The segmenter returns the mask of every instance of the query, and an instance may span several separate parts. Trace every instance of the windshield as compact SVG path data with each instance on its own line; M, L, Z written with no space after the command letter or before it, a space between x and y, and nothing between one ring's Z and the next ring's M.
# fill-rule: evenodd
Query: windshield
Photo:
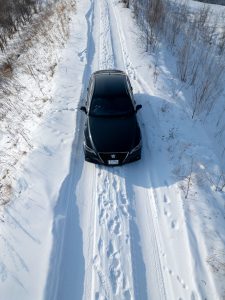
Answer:
M89 113L92 116L113 116L111 117L118 116L122 116L129 115L134 113L134 109L131 101L129 97L109 97L105 98L93 98L92 101Z
M89 114L89 115L94 116L120 116L129 115L134 113L134 108L128 91L127 84L126 76L122 75L117 75L102 75L96 76L95 81L95 87L93 93Z

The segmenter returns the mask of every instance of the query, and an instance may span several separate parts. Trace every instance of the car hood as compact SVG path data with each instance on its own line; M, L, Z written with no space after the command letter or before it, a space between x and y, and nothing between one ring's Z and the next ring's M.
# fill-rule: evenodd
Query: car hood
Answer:
M135 139L137 132L137 126L136 114L130 116L114 118L94 117L89 117L88 125L89 127L89 132L92 141L95 147L98 152L127 152L131 150L134 146Z

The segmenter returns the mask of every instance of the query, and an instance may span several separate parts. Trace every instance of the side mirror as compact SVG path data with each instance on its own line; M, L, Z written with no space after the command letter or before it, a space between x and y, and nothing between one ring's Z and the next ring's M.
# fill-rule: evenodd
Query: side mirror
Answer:
M136 106L136 112L142 108L142 105L140 104Z
M82 111L86 114L87 114L87 110L85 106L81 106L80 109Z

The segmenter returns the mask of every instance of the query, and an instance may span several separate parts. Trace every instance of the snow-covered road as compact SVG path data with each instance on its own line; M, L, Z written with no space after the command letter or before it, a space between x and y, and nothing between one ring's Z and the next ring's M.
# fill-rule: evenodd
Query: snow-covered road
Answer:
M219 299L220 288L216 287L215 280L206 261L209 249L214 242L206 242L207 234L202 233L201 215L193 220L190 213L191 209L197 214L203 191L196 187L199 197L196 206L187 205L178 179L173 174L173 159L171 163L169 147L173 138L176 146L176 139L169 130L173 125L174 119L184 122L187 127L193 128L187 116L180 112L175 104L155 92L153 80L148 74L150 68L146 63L146 55L140 62L140 48L136 46L135 24L130 12L115 1L107 0L83 0L77 2L77 13L72 19L71 36L63 54L56 76L55 101L51 110L36 133L35 140L36 146L34 151L27 157L22 168L15 198L5 211L6 217L0 233L0 300L32 299L66 300L75 299L195 299ZM100 166L84 162L82 146L84 121L85 117L78 109L84 100L87 84L91 73L99 69L117 68L126 71L131 80L136 101L144 106L138 115L143 138L143 152L141 161L118 167ZM210 223L211 230L215 229L222 221L222 217ZM174 146L173 155L179 157L180 150ZM220 205L212 204L214 211L220 211ZM165 110L169 110L168 115L164 118ZM199 140L203 132L197 132ZM223 236L219 244L222 248Z
M147 165L144 159L128 167L111 168L88 165L81 177L77 187L77 191L79 195L79 201L83 203L84 209L90 206L90 212L84 218L82 227L87 234L83 236L87 249L85 253L85 268L89 272L85 272L84 299L146 299L147 295L161 299L165 299L165 290L159 251L159 247L156 237L156 230L152 221L151 206L145 207L143 201L149 202L149 196L148 187L142 186L145 180L149 186ZM135 78L136 74L129 60L122 31L111 1L94 1L92 30L93 40L96 49L92 64L92 72L98 69L118 68L127 72L131 78ZM136 220L136 203L142 206L141 211L148 209L146 216L140 217L151 221L147 231L142 235L143 241L147 239L147 245L151 244L151 248L141 249L140 244L140 235ZM147 285L146 274L146 268L153 267L157 270L154 277L150 276ZM92 179L91 190L83 192L87 185L85 178L90 178L90 171L92 171ZM138 173L140 185L133 182ZM142 250L145 251L147 266L144 262ZM144 92L141 84L136 84L140 89L140 93ZM145 155L150 157L148 147ZM83 219L83 213L81 208L81 219ZM136 196L133 195L136 187Z

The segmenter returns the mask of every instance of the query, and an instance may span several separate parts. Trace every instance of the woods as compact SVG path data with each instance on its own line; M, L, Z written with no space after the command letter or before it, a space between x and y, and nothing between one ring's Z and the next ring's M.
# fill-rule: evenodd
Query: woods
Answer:
M3 52L4 50L8 39L10 39L14 33L18 31L21 25L25 25L28 21L29 22L33 14L37 12L41 9L41 4L40 0L17 0L19 1L11 0L6 1L4 0L0 0L0 48Z
M51 89L51 85L58 62L58 54L64 46L69 36L70 17L75 9L75 1L57 1L54 3L49 1L42 5L37 1L24 0L24 1L0 1L8 12L9 19L4 14L4 19L0 18L1 23L5 20L5 27L1 27L1 39L2 45L0 53L0 139L3 143L0 150L0 205L7 203L12 189L13 180L12 175L18 163L33 147L31 140L34 127L30 122L35 125L39 123L48 103L52 102ZM3 13L2 8L0 12Z
M193 12L188 6L186 2L175 2L168 0L132 0L131 6L135 17L143 33L143 39L147 51L153 52L157 50L157 46L162 40L166 42L168 47L177 59L177 76L184 85L192 90L192 99L190 99L192 110L192 118L202 113L208 115L223 91L222 86L222 82L225 75L225 36L224 17L222 14L213 19L211 17L213 13L209 7L205 5L200 10Z

